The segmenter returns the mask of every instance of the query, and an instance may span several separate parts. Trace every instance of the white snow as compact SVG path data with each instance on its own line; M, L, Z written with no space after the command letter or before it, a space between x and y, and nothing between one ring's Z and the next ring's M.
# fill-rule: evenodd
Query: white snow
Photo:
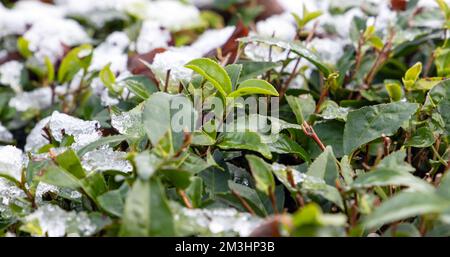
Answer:
M0 84L4 85L9 86L17 93L22 91L21 79L21 75L24 68L24 65L18 61L12 60L1 65L0 68Z
M271 37L284 40L292 40L295 38L297 29L295 25L291 21L290 17L284 14L282 15L278 15L272 16L265 20L257 22L256 26L256 30L259 35L265 37L271 38Z
M169 31L163 28L161 24L155 21L149 20L143 22L141 30L138 38L136 44L136 49L139 54L144 54L149 52L157 48L163 48L168 47L168 43L171 39L171 35Z
M219 29L213 29L205 31L191 46L194 49L204 55L224 45L232 35L235 29L235 26L229 26Z
M105 42L101 44L94 49L93 54L92 61L89 70L99 70L103 69L105 65L111 64L110 67L111 71L115 73L119 72L123 72L127 70L127 65L128 55L126 54L126 50L130 43L128 36L123 32L114 32L106 38Z
M8 106L15 108L17 111L22 112L29 110L29 109L40 110L47 108L51 106L52 96L52 91L49 87L39 88L32 91L15 94L17 95L11 99Z
M198 52L188 47L182 48L172 48L162 53L157 54L154 59L152 65L151 63L151 68L157 79L158 79L164 84L167 75L167 71L170 70L170 84L177 86L180 81L190 79L193 73L192 70L186 68L183 66L190 61L197 58L203 56Z
M78 118L73 117L66 114L54 111L49 121L49 128L52 135L55 139L60 142L63 138L63 131L65 135L73 135L75 143L71 146L75 149L77 149L99 139L102 135L100 131L100 123L97 121L85 121Z
M32 26L23 36L29 43L29 47L30 51L34 52L37 59L43 61L46 56L50 58L50 60L55 61L63 56L64 52L64 45L69 46L75 46L83 43L87 43L91 41L84 29L78 23L73 20L65 19L53 19L49 18L47 19L39 20L32 24Z
M21 181L22 174L22 170L24 165L24 157L22 151L14 146L9 145L5 146L0 146L0 173L16 179L17 181Z

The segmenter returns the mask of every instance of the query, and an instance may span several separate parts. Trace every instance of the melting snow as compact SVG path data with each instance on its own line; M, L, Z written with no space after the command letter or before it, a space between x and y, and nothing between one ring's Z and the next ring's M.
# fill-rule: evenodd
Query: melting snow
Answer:
M0 146L0 173L11 177L17 180L17 181L21 181L22 172L24 161L24 157L22 151L14 146L7 145L9 146Z
M48 87L44 87L46 88L41 88L33 90L34 91L20 93L11 99L8 106L15 108L17 111L22 112L26 111L30 109L41 110L50 107L52 103L52 90Z
M138 38L136 44L136 49L139 54L144 54L149 52L157 48L164 48L168 46L168 42L172 39L169 31L165 29L157 22L148 20L150 21L144 21Z
M190 61L197 58L202 57L201 53L198 52L188 47L182 48L172 48L162 53L157 54L154 59L153 63L151 64L151 68L156 77L163 83L166 79L167 71L170 70L170 84L177 87L179 82L185 80L189 80L193 74L192 70L186 68L183 66Z
M12 141L13 141L13 136L11 132L6 128L3 126L1 122L0 123L0 142L4 142L8 143Z
M97 121L86 121L55 111L52 115L49 122L49 128L52 135L55 139L60 142L63 138L63 132L67 135L72 135L75 141L72 147L77 149L101 138L102 134L99 130L100 128L100 123Z
M88 215L84 212L77 213L73 211L69 212L64 210L57 206L48 204L40 207L35 211L24 219L25 222L33 222L37 221L40 227L42 234L33 234L33 236L42 236L47 235L50 237L61 237L67 234L70 236L88 236L94 234L97 228L95 224L89 219Z
M82 164L84 169L89 172L100 171L106 171L113 170L122 172L127 173L132 172L133 168L130 162L125 159L127 155L127 152L115 151L109 147L103 148L86 153L82 158Z
M111 64L110 68L114 73L126 71L127 69L127 64L128 56L125 52L130 43L128 36L123 32L114 32L106 38L105 42L96 47L93 52L92 62L89 68L91 70L100 70L108 64Z
M78 23L73 20L65 19L44 19L34 22L32 27L22 36L29 41L29 49L36 54L35 55L38 60L43 61L46 56L50 58L50 60L55 61L64 55L64 45L69 46L73 46L90 42L90 38L82 27Z
M235 29L235 26L230 26L220 29L213 29L205 31L197 40L190 46L197 51L205 55L211 51L223 46L232 35Z
M176 31L193 27L197 26L201 23L200 12L195 6L184 4L178 1L168 0L164 1L155 1L149 2L145 5L141 5L142 9L137 11L144 19L157 21L159 23L164 27L172 31Z
M13 60L5 63L0 66L0 84L9 86L17 93L21 92L22 91L21 80L21 76L24 65L21 63L17 61Z
M244 237L249 235L256 227L262 223L263 219L253 216L248 213L241 213L234 209L227 209L223 208L219 209L189 209L182 207L178 207L174 206L175 211L174 218L177 226L179 226L181 231L183 231L187 234L185 236L191 235L212 236L240 236Z
M11 214L9 210L9 205L14 202L19 198L25 198L26 196L24 192L12 183L4 178L0 178L0 218L8 218L12 215Z

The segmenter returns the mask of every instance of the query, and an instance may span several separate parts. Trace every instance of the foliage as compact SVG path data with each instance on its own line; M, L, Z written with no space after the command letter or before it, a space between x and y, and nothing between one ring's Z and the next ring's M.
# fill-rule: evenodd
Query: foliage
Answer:
M415 5L420 1L409 1L404 10L395 10L393 6L364 1L361 5L342 7L332 1L323 9L286 10L282 16L266 12L272 8L254 8L255 1L234 1L212 1L209 10L201 10L185 1L178 8L193 8L194 17L175 25L164 18L153 28L147 13L135 6L113 11L101 25L88 15L75 14L59 19L76 23L90 40L65 45L58 41L56 55L36 48L27 31L0 37L0 235L35 236L332 236L430 236L447 228L450 222L450 73L449 6L442 0L433 8ZM140 52L148 25L164 42L148 51ZM292 25L292 38L280 26L269 35L263 31L270 17ZM387 24L370 18L374 15L369 7L383 8L396 18ZM347 32L326 18L352 20ZM265 100L266 106L275 107L267 112L251 113L252 109L264 109L260 102L245 102L255 98ZM9 64L17 75L14 84L9 73L2 72ZM222 32L228 36L217 44ZM121 49L120 36L127 37ZM108 11L95 9L97 16ZM226 130L231 123L238 130ZM362 14L350 16L355 9ZM11 2L5 10L16 7Z

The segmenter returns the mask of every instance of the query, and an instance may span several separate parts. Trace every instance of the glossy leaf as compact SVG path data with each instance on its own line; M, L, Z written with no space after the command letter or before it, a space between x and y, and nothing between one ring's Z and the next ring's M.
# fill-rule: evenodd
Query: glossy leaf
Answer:
M281 134L277 137L276 141L269 144L270 151L273 152L281 154L295 154L302 159L307 162L311 162L311 158L308 152L296 142L285 135Z
M95 141L83 147L77 151L78 156L82 156L88 152L93 150L97 148L98 147L105 145L116 145L123 141L127 139L127 136L123 135L115 135L113 136L105 137Z
M274 191L275 189L275 183L271 170L271 166L268 164L262 159L256 156L252 155L247 155L246 158L248 162L253 176L256 182L256 186L258 190L267 194Z
M329 145L322 154L317 157L308 169L307 175L319 178L325 180L328 185L334 186L339 174L336 157L335 157L332 149Z
M224 96L227 96L232 90L232 83L230 78L225 69L221 67L218 63L210 59L206 58L199 58L201 59L196 59L189 62L185 67L193 70L201 75L211 83L212 83L217 90Z
M161 139L168 133L183 133L183 131L174 131L172 126L178 119L182 119L180 125L185 127L176 129L186 129L193 132L196 118L196 113L193 109L192 104L188 99L181 95L172 95L165 93L159 92L150 96L150 98L144 103L143 120L144 127L151 142L154 146L158 145ZM176 111L172 108L181 108Z
M442 117L443 120L445 124L445 128L448 136L450 132L450 112L448 111L450 108L450 80L445 80L436 85L433 89L429 92L428 97L432 102L432 104L437 110Z
M30 51L29 46L29 41L23 37L19 37L17 41L17 49L19 52L23 57L28 58L32 56L34 54Z
M402 86L397 83L386 83L385 86L391 100L395 102L396 101L400 101L403 96L403 92L401 87Z
M431 191L434 189L431 185L409 173L391 169L382 168L363 174L359 175L353 183L351 187L358 188L362 188L378 186L407 186L414 190L419 191Z
M101 208L111 214L118 217L121 217L123 213L124 203L122 196L119 190L113 190L105 193L97 197L97 200Z
M56 157L56 162L63 168L69 171L73 175L79 179L80 179L86 176L86 174L83 168L80 160L74 150L70 149L64 152Z
M148 99L152 93L154 93L158 91L156 85L147 78L143 76L133 76L125 79L121 81L125 86L128 90L141 99L144 100Z
M93 49L91 45L85 44L71 50L65 57L62 61L58 71L58 81L61 83L67 82L72 80L75 75L82 69L87 69L91 61Z
M312 96L310 95L301 95L297 97L287 95L286 99L289 105L296 117L297 121L298 124L302 124L304 121L308 121L309 117L314 113L315 109L315 102Z
M115 75L114 74L111 70L110 68L111 64L108 64L100 71L99 76L102 82L111 92L115 93L114 85L116 81Z
M413 103L402 103L396 102L394 103L377 105L364 107L354 111L349 112L344 131L344 153L351 153L359 147L367 143L384 135L388 136L392 135L401 127L404 122L408 121L411 116L415 113L418 108L418 105Z
M120 232L120 236L167 236L174 235L174 226L172 214L161 185L159 181L152 179L148 181L137 180L134 184L126 199L123 217L123 221Z
M52 165L43 169L39 175L39 180L48 184L73 189L77 189L81 187L81 183L78 178L73 175L69 172L57 166Z
M264 143L263 143L261 138L258 133L252 132L228 132L223 134L217 146L222 149L226 150L237 149L241 149L253 151L261 153L265 158L271 159L272 155L268 146Z
M239 81L240 76L242 71L242 64L232 64L226 66L225 69L227 73L230 78L232 85L232 90L235 90Z
M276 89L269 83L264 80L255 79L251 79L243 82L238 86L237 90L234 91L227 96L232 97L238 97L247 95L260 94L265 95L278 96L279 95Z
M409 69L407 71L403 79L403 82L405 86L406 90L410 91L411 90L414 88L415 83L419 78L420 74L422 70L422 63L418 62Z
M47 75L47 81L48 83L52 83L54 82L55 74L55 68L53 64L50 59L46 56L44 59L45 67L46 65Z
M369 229L379 227L379 226L400 220L426 214L438 213L450 207L450 202L440 197L436 194L432 192L403 192L382 203L382 205L375 209L373 213L366 218L364 224Z

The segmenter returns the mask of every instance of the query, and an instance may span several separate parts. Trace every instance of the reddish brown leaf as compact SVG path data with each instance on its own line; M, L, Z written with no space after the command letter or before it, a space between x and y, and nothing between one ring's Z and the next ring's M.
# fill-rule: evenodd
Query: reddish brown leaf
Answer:
M257 0L258 5L263 6L263 12L258 16L258 20L262 20L267 18L273 15L280 14L284 12L285 11L281 5L279 4L277 0Z
M391 9L397 11L405 11L407 7L408 1L409 0L391 0Z
M142 60L146 62L151 64L153 61L156 54L161 53L166 51L166 49L164 48L157 48L146 54L135 54L131 56L129 56L128 61L128 69L132 74L137 75L143 75L147 77L154 82L158 84L158 82L151 70L140 60Z
M18 60L22 59L22 57L19 52L8 52L5 57L0 58L0 65L13 60Z

